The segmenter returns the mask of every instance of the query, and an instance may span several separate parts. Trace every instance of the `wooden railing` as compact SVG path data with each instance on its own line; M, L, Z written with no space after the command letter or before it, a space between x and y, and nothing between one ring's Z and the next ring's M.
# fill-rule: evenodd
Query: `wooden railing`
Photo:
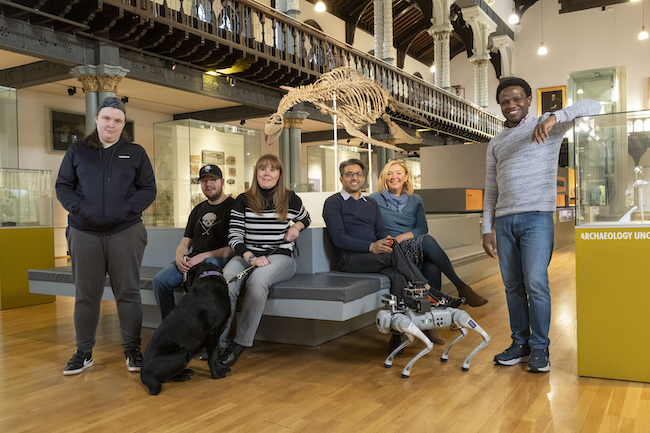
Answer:
M408 105L415 111L430 119L434 125L441 125L458 130L457 135L487 141L503 129L503 119L461 98L409 74L353 47L330 37L324 33L260 3L247 0L105 0L104 3L122 8L138 15L142 18L156 21L212 39L221 44L230 46L250 55L270 60L308 74L317 76L341 66L347 66L359 70L388 89L395 99Z

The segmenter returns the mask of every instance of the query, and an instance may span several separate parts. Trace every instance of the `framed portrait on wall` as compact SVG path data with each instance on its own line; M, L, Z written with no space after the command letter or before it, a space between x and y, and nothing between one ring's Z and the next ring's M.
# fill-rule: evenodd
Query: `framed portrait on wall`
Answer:
M50 109L50 125L52 137L51 144L51 151L56 152L65 153L70 146L75 142L83 139L86 135L85 114ZM132 141L135 141L134 134L134 121L130 120L126 120L124 130L129 136Z
M566 107L566 86L556 86L558 87L540 88L537 90L538 112L539 116L547 112L553 112Z
M60 152L65 153L71 144L84 138L85 136L85 115L83 114L56 110L50 110L51 118L51 132L52 136L51 149L54 152Z

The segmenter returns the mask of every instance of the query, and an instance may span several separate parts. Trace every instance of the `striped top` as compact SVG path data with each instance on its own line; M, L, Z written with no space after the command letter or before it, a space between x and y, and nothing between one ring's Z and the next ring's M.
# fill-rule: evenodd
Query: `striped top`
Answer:
M229 244L238 255L242 256L246 251L250 251L257 256L267 255L270 251L279 246L275 254L291 255L293 250L293 243L284 241L284 237L292 222L302 222L306 229L311 222L309 214L303 205L301 200L292 190L290 194L287 221L283 222L277 220L277 215L272 207L272 203L268 203L261 216L256 214L249 208L245 194L240 194L235 201L231 210L228 239ZM263 196L270 196L265 190L261 190Z

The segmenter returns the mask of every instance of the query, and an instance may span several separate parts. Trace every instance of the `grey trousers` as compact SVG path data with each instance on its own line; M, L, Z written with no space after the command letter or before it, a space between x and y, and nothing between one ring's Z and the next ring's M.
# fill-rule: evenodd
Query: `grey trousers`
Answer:
M276 282L288 280L295 274L297 266L294 258L286 255L276 254L268 257L271 263L266 266L254 269L248 277L229 284L228 290L231 304L231 316L221 336L221 347L227 347L232 341L244 347L252 347L255 335L263 313L269 293L270 286ZM250 266L241 256L234 256L223 269L224 277L227 281ZM245 285L241 312L236 313L237 302L243 285ZM233 336L232 329L236 330Z
M109 274L110 282L116 302L124 351L127 354L141 345L140 335L142 320L142 309L140 293L140 268L147 239L147 232L141 222L121 232L108 236L97 236L68 227L67 237L72 261L72 271L75 287L75 298L74 321L76 333L76 345L80 351L91 352L95 344L95 336L100 314L100 304L104 289L105 275Z

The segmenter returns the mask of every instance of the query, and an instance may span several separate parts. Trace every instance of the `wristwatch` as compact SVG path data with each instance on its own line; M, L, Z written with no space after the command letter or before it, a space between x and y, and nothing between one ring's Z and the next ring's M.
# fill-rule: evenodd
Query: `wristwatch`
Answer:
M245 257L245 260L249 263L253 262L252 261L256 256L253 254L251 254L247 257Z

